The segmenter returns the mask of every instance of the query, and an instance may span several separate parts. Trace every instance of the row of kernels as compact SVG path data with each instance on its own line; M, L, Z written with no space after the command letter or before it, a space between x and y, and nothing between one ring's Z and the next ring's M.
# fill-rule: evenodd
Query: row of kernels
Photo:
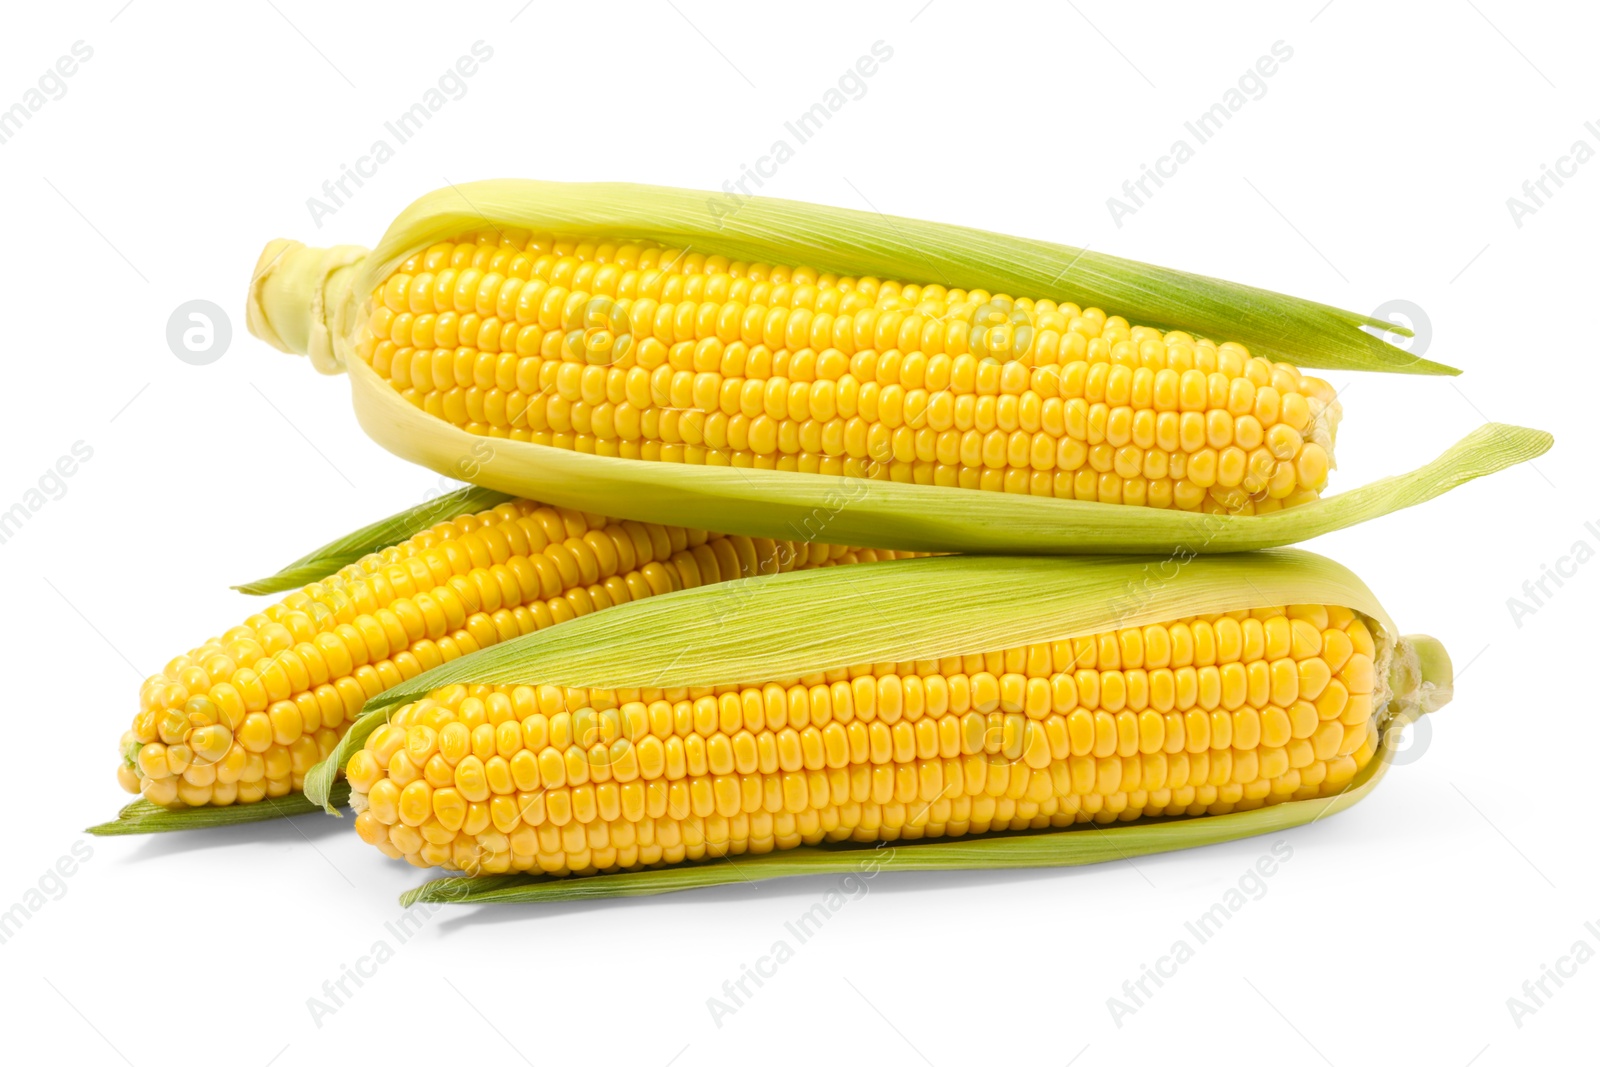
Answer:
M1151 692L1177 694L1222 688L1223 669L1243 671L1248 686L1254 671L1266 671L1285 687L1294 673L1303 697L1315 700L1333 675L1327 661L1313 654L1299 664L1284 656L1269 664L1247 642L1259 619L1224 618L1173 627L1157 641L1152 628L979 655L842 669L796 682L699 690L564 690L554 686L490 688L484 698L463 695L452 705L441 695L460 691L451 689L398 710L392 720L404 726L425 713L449 721L458 716L468 729L512 721L541 723L534 737L574 735L587 744L584 725L614 732L604 738L710 734L853 721L915 722L924 717L968 710L1065 714L1077 708L1120 710L1130 698L1142 707ZM1363 652L1355 665L1353 645L1341 630L1340 674L1354 680L1362 667L1364 692L1371 692L1371 655ZM1078 667L1079 662L1117 663L1120 657L1141 667ZM1305 650L1285 644L1285 653Z
M255 782L215 783L203 786L195 786L180 778L147 781L141 790L144 799L154 804L165 807L198 807L256 803L268 798L282 797L303 788L304 776L297 775L283 778L264 778Z
M1281 469L1312 486L1324 482L1331 465L1326 449L1291 430L1262 439L1212 436L1172 441L1174 448L1148 447L1113 423L1110 433L1059 434L1026 428L1011 418L1003 422L991 411L944 413L937 419L918 418L912 426L897 418L886 420L852 412L801 420L693 407L639 408L628 402L591 404L551 394L527 398L517 393L501 400L513 426L531 431L588 435L602 441L680 443L766 455L805 453L911 459L955 465L1075 470L1086 464L1129 477L1144 471L1147 477L1184 476L1193 463L1197 477L1222 478L1236 485L1252 475L1266 483ZM458 425L482 424L479 414L492 421L493 392L478 398L485 411L473 413L472 390L452 391L439 397L437 415ZM1155 462L1160 470L1144 470Z
M1020 363L978 365L995 371L971 381L928 379L910 383L877 381L846 370L834 377L742 376L670 366L593 366L533 356L488 358L467 348L397 348L388 354L387 374L397 389L479 395L555 395L571 403L629 405L641 411L660 406L801 421L858 415L894 425L1041 430L1082 440L1192 451L1209 441L1216 447L1236 440L1251 448L1264 443L1284 457L1291 456L1323 407L1296 394L1283 395L1269 387L1245 397L1236 389L1220 404L1155 405L1145 397L1072 395L1055 389L1059 379L1037 372L1030 377ZM809 374L814 368L802 366L780 368Z
M966 324L864 310L851 317L742 305L625 303L597 307L587 294L551 290L540 313L530 309L522 321L451 312L414 314L378 307L364 325L357 351L383 375L394 373L399 353L415 350L457 352L462 365L438 368L432 375L440 384L505 378L504 359L541 357L551 362L650 370L662 367L761 379L776 375L803 381L838 380L847 370L863 381L979 393L1020 393L1027 384L1048 395L1124 398L1165 411L1225 407L1241 414L1255 410L1257 393L1269 394L1259 407L1267 411L1289 400L1320 410L1336 398L1328 382L1301 374L1293 365L1249 357L1240 346L1147 341L1138 346L1046 330L1028 338L1025 349L998 349L982 338L970 348Z
M574 744L570 724L534 716L523 722L468 729L457 721L438 731L421 725L387 735L353 756L346 771L355 787L366 789L452 788L468 800L594 782L670 781L712 775L814 771L964 756L989 756L992 762L1024 762L1036 769L1071 758L1125 758L1256 750L1284 751L1293 766L1345 754L1360 745L1371 722L1371 697L1329 687L1339 699L1237 710L1192 708L1185 712L1077 711L1034 719L1019 714L968 712L891 725L880 720L787 727L775 731L628 737L605 736Z
M660 813L625 813L619 796L603 815L596 800L594 820L558 822L542 813L535 824L522 817L539 803L531 798L519 809L496 815L483 803L447 807L454 829L432 816L418 826L401 821L385 825L368 808L356 820L357 833L388 855L426 867L444 866L476 873L540 869L553 873L578 872L794 846L826 840L878 840L1067 825L1085 821L1107 822L1153 816L1220 814L1291 800L1321 796L1344 786L1372 756L1370 742L1355 754L1290 770L1277 778L1152 788L1130 787L1108 793L1043 795L1037 790L941 794L935 799L894 799L872 781L862 788L835 789L832 802L791 811L718 807L713 786L711 807L692 812L693 798L679 797L683 806L670 814L663 799Z
M1079 425L1086 435L1126 433L1129 440L1167 441L1174 451L1182 440L1221 435L1221 427L1239 425L1231 434L1252 441L1282 426L1299 434L1331 434L1338 406L1268 386L1252 393L1249 382L1236 378L1215 405L1208 394L1198 406L1130 392L1081 389L1073 376L1061 376L1052 368L1030 371L1020 362L977 361L967 374L956 373L971 357L925 359L915 352L905 362L906 373L862 364L864 353L850 359L835 349L772 352L759 345L746 358L742 343L723 351L717 341L669 349L646 342L629 358L595 364L562 361L548 346L521 354L485 352L468 347L415 347L386 340L374 348L370 363L400 391L475 396L481 406L492 393L504 398L555 393L570 401L631 403L638 408L670 406L801 417L833 411L897 412L909 423L971 417L1062 434ZM1209 422L1165 417L1202 414ZM1208 383L1224 380L1221 374L1211 374Z
M419 336L410 322L378 317L380 335L363 342L363 356L382 375L405 387L446 389L451 386L533 390L551 388L554 374L593 376L609 371L714 373L726 378L764 380L776 377L802 383L837 382L848 374L861 383L984 395L1020 395L1030 389L1041 396L1129 402L1159 410L1189 410L1203 396L1205 406L1228 409L1235 415L1253 413L1270 426L1284 409L1290 423L1311 422L1332 403L1332 391L1316 379L1297 378L1291 367L1251 360L1244 376L1215 370L1216 360L1201 360L1202 368L1135 368L1090 360L1065 367L1030 367L1023 361L886 349L863 349L850 354L828 344L775 346L709 338L664 344L649 336L597 360L591 350L597 341L581 330L547 332L536 326L523 327L512 343L481 342L474 348L465 336L450 340L434 332Z
M1259 679L1238 662L1215 667L1077 673L1031 680L1019 675L935 678L864 677L827 686L754 689L685 701L630 702L604 710L532 712L536 696L532 687L518 687L516 702L504 693L462 702L470 727L437 702L410 706L373 734L347 770L356 787L371 787L386 771L395 789L421 779L436 787L453 785L470 799L590 781L676 779L695 775L810 770L984 753L1039 766L1071 756L1124 756L1290 745L1323 759L1355 747L1371 718L1371 657L1353 652L1336 678L1322 660L1255 662ZM546 709L562 705L559 690L541 686ZM740 730L742 722L760 717L791 722ZM1302 683L1309 698L1297 699Z
M847 289L915 304L921 300L991 302L1002 301L979 289L969 292L936 285L922 286L820 273L810 268L735 261L720 255L665 248L652 242L567 237L545 233L536 234L512 228L464 234L459 240L440 242L405 260L396 270L405 273L474 269L571 283L588 263L597 277L599 267L612 266L624 269L655 270L682 276L722 274L772 284ZM1052 301L1018 298L1014 305L1030 310L1058 310ZM516 261L516 270L507 266Z
M179 803L191 806L253 802L265 795L281 795L291 786L298 789L312 766L332 753L340 733L330 728L299 738L292 746L274 745L262 752L250 752L235 743L222 759L209 763L195 760L185 745L168 746L158 743L141 746L136 761L139 778L137 790L148 800L162 806ZM282 783L283 792L268 792Z
M596 454L710 464L737 465L808 471L798 458L790 468L777 465L785 457L811 456L816 461L847 458L924 464L929 475L919 481L945 485L931 474L935 464L957 470L1077 471L1085 468L1123 478L1188 480L1200 489L1241 487L1255 498L1284 499L1299 491L1315 492L1325 485L1331 462L1324 447L1307 441L1291 459L1277 459L1268 446L1246 450L1234 444L1219 450L1205 445L1191 455L1105 443L1089 446L1074 438L1055 438L1042 431L895 429L857 417L801 422L676 410L637 410L628 404L569 404L557 396L536 398L530 404L518 393L503 402L521 425L509 431L473 417L471 389L464 395L405 397L472 432L504 436ZM708 455L646 453L652 443L659 448L681 445L704 450ZM740 452L754 458L740 464Z
M140 746L134 758L134 765L143 777L153 780L181 778L193 785L205 785L217 780L226 784L238 781L253 782L266 777L286 777L291 770L301 774L326 754L338 740L338 731L326 727L315 735L302 737L292 745L273 745L259 752L253 752L237 745L231 746L221 759L209 762L196 759L193 751L183 744L169 745L158 742Z
M559 389L569 398L632 398L637 406L711 398L718 403L752 389L783 389L787 404L800 402L803 393L794 386L827 387L804 390L812 405L825 405L831 396L848 408L856 395L894 389L911 396L905 407L916 418L937 397L1012 397L1035 408L1019 412L1019 418L1048 424L1084 421L1063 404L1043 411L1044 403L1057 400L1156 413L1222 413L1236 419L1250 418L1265 430L1280 423L1302 432L1319 421L1330 421L1337 407L1316 398L1214 373L1112 369L1107 387L1096 387L1096 377L1028 369L1024 363L912 353L902 363L897 352L885 352L889 365L869 365L878 352L862 352L851 359L837 349L747 349L741 341L725 348L716 340L667 348L646 342L624 358L595 363L562 361L560 346L545 345L515 352L493 352L407 336L400 341L385 340L373 347L372 365L399 389L437 390L464 389L541 392ZM1125 373L1132 385L1118 383L1117 372Z
M1269 492L1240 502L1235 491L1216 486L1207 491L1185 480L1126 478L1081 469L1073 472L1028 469L1024 467L958 467L919 461L879 461L851 456L821 456L811 453L757 455L751 451L707 450L706 446L656 442L617 442L580 434L553 434L547 430L506 430L476 421L461 427L471 434L487 435L616 458L738 467L887 480L908 483L1103 502L1107 504L1134 504L1245 515L1301 504L1318 497L1313 491L1294 491L1281 499L1269 499Z
M1075 470L1085 464L1120 477L1186 477L1202 488L1245 486L1247 493L1281 499L1298 490L1318 490L1325 484L1331 461L1325 446L1283 421L1265 430L1254 414L1236 418L1227 411L1158 413L1076 399L1039 401L1036 395L981 397L903 393L898 386L855 388L847 375L842 393L828 383L737 381L679 371L659 386L644 372L569 365L574 371L598 374L592 390L578 373L537 393L453 387L443 392L402 388L402 397L430 413L474 432L561 445L560 434L573 433L572 447L601 454L625 454L625 445L656 440L766 456L802 454L877 455L953 465ZM1331 445L1331 435L1323 426L1312 426L1312 436ZM641 375L638 391L629 384L633 373Z
M1014 320L1018 310L1033 318L1039 334L1073 332L1095 338L1105 329L1104 342L1131 351L1091 353L1090 358L1114 358L1129 365L1159 366L1152 350L1158 342L1178 346L1188 344L1218 352L1217 347L1184 335L1128 326L1124 319L1091 309L987 293L820 275L810 269L731 263L724 257L665 250L642 244L570 240L538 235L507 241L491 235L468 236L460 243L444 242L402 264L399 272L476 271L476 278L457 275L418 289L437 308L487 317L500 309L501 296L516 279L535 280L579 294L574 306L585 306L592 297L658 300L654 286L674 286L669 304L709 292L719 306L738 296L746 304L767 304L769 310L815 310L817 299L832 290L869 295L875 305L894 311L925 310L935 315L955 313L969 319L976 308L987 309L986 323ZM1324 383L1311 378L1300 391L1331 401L1333 391ZM639 269L657 271L642 294L638 289ZM626 274L631 271L636 287L615 287ZM1235 350L1242 362L1249 358L1237 345L1223 345L1221 351ZM486 284L489 276L498 273L502 280L498 286ZM388 311L380 289L378 306ZM398 310L411 302L392 300ZM752 281L766 290L747 288Z
M1277 788L1284 793L1325 783L1333 771L1363 766L1376 745L1367 733L1344 750L1320 758L1284 749L1221 750L1171 756L1160 753L1139 757L1075 757L1038 768L976 756L892 766L855 765L823 771L707 776L671 781L587 784L473 796L453 786L435 787L418 778L402 788L383 778L361 799L360 812L366 827L408 825L432 836L477 835L491 828L507 833L522 825L538 827L713 815L801 813L831 804L850 802L925 804L958 796L1004 796L1038 802L1054 797L1107 797L1119 792L1174 790L1189 787Z
M530 442L589 454L633 459L871 478L908 483L1194 511L1249 515L1316 500L1316 490L1295 488L1292 477L1251 496L1241 487L1230 489L1217 484L1205 489L1185 479L1123 478L1114 473L1099 473L1091 469L1042 471L1029 468L962 467L925 461L882 460L808 453L762 455L746 450L709 449L704 446L646 440L637 442L597 439L593 435L505 429L480 423L465 423L466 432Z
M1106 344L1133 345L1138 351L1121 359L1151 364L1150 344L1202 345L1186 335L1128 327L1123 319L1046 301L1012 300L1004 295L848 279L821 285L756 282L727 273L704 275L631 271L565 258L538 266L550 269L504 273L471 267L415 276L399 271L377 293L376 308L386 314L471 316L475 321L457 335L476 338L481 332L480 323L494 318L523 326L538 322L548 329L577 326L587 317L610 322L626 318L630 332L641 337L655 333L668 341L717 335L810 340L809 319L815 315L851 320L847 333L880 348L936 348L943 333L965 350L968 335L985 351L998 355L990 338L1010 338L1015 320L1039 340L1026 346L1050 352L1041 363L1056 362L1055 346L1063 335L1096 338L1107 327ZM700 324L691 334L686 324L667 328L666 323L684 319ZM671 309L656 329L657 311L662 305ZM994 317L1008 321L985 331L984 324ZM795 312L803 312L799 326L789 320ZM807 278L814 273L798 267L795 275ZM989 311L984 320L973 319L980 308Z
M418 302L431 301L434 307L464 310L493 306L498 287L487 279L539 280L551 285L615 297L669 293L724 300L734 297L789 307L812 307L838 293L861 294L871 303L937 308L963 304L1074 317L1106 319L1096 308L1084 313L1074 305L1009 298L982 290L951 289L821 273L810 268L730 261L728 257L662 248L651 244L580 241L538 235L521 242L468 238L460 243L442 242L403 262L376 295L378 301L407 307L415 277L425 273L433 279ZM403 275L409 284L399 287L393 281Z
M1207 485L1173 474L1189 474L1189 458L1183 454L1138 453L1139 465L1167 463L1166 478L1117 474L1117 469L1134 470L1136 450L1083 450L1079 444L1036 440L1040 435L973 434L973 450L1030 453L1025 466L964 466L935 461L940 451L961 453L967 436L950 429L943 435L926 430L867 428L852 439L845 420L825 431L843 439L843 452L833 456L815 451L757 453L748 449L704 444L704 425L673 410L643 414L639 441L565 430L506 428L457 414L467 432L602 456L659 461L877 478L902 482L1114 502L1145 503L1147 482L1151 507L1171 507L1174 483L1183 483L1176 506L1192 510L1207 492L1223 505L1242 495L1260 502L1270 498L1289 506L1314 499L1326 479L1326 451L1308 446L1294 462L1276 461L1269 476L1252 465L1267 458L1262 452L1201 450L1193 474ZM441 418L447 418L437 394L424 396L407 393L402 397ZM823 435L824 428L806 425L778 427L778 435ZM614 414L604 410L597 416L603 427L614 427ZM725 437L751 434L746 423ZM1044 466L1049 448L1054 448L1055 466ZM1223 478L1241 478L1237 486L1220 485ZM572 422L583 422L591 413L579 410ZM646 436L653 423L662 438ZM1035 451L1040 455L1040 467L1031 466ZM851 442L861 454L850 454Z

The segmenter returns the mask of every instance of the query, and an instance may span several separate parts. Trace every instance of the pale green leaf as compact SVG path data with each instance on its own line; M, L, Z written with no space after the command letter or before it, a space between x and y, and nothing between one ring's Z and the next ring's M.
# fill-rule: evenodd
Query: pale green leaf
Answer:
M1466 482L1537 457L1549 449L1553 438L1542 431L1500 424L1483 425L1432 461L1409 473L1264 515L1217 515L996 492L965 490L853 477L604 457L543 445L474 435L414 407L366 365L357 361L348 367L357 416L368 435L393 453L444 474L459 469L464 457L473 457L475 483L547 503L613 516L778 539L924 551L1049 554L1084 552L1232 552L1292 544L1422 503Z
M276 798L269 797L255 803L175 809L167 809L141 799L128 804L120 810L115 820L88 828L86 832L99 836L118 836L215 828L306 814L318 810L320 806L312 803L300 792ZM332 790L328 800L330 805L338 806L348 803L349 786L342 782Z
M449 186L420 198L398 217L362 266L354 291L367 294L400 262L420 249L471 230L520 228L579 237L640 239L728 258L810 266L833 273L870 276L1096 306L1131 323L1243 344L1254 354L1307 367L1454 375L1456 369L1417 357L1361 329L1366 326L1402 335L1408 331L1384 320L1261 289L1071 247L951 225L777 199L619 183L564 183L523 180L493 180Z
M438 523L462 514L487 510L512 498L506 494L473 485L441 495L363 527L314 550L268 577L234 586L238 591L254 595L264 595L292 590L322 579L376 551L398 544Z
M735 580L616 605L452 660L371 698L364 711L394 708L450 683L548 684L578 688L665 688L756 683L871 662L899 662L969 654L1205 613L1299 603L1341 604L1376 619L1391 636L1396 631L1370 590L1343 566L1301 550L1281 549L1258 553L1190 558L1119 556L1023 557L946 556L863 564Z

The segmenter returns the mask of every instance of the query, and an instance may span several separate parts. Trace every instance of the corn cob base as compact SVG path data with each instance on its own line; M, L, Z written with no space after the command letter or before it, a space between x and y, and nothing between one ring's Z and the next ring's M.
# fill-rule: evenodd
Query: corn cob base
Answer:
M869 666L759 686L674 691L452 686L398 710L348 762L357 832L387 855L419 865L486 874L514 871L583 874L838 841L890 841L1167 816L1220 814L1338 793L1374 758L1392 649L1377 649L1367 623L1347 609L1302 605L1217 615L951 660Z
M246 804L299 792L310 768L330 754L368 699L424 671L469 653L616 604L729 579L895 557L895 552L732 536L646 523L622 522L520 499L480 513L461 515L312 584L172 662L141 686L139 712L121 740L118 779L123 788L167 807Z

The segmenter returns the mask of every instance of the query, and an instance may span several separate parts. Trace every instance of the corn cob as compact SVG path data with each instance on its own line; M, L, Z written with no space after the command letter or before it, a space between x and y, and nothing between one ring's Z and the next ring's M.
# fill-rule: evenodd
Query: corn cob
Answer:
M511 870L579 873L840 840L877 841L1169 816L1221 814L1285 800L1328 796L1348 783L1374 754L1372 633L1347 609L1299 605L1190 619L924 663L867 664L760 685L671 690L566 690L553 686L448 687L399 710L347 764L362 838L388 855L424 865L495 874Z
M1242 347L1139 326L1075 304L831 274L803 266L732 262L723 256L617 240L576 240L502 230L463 234L410 257L380 281L354 351L411 404L470 432L612 457L866 477L1120 504L1250 514L1314 500L1326 484L1340 409L1331 386L1288 365L1251 357Z
M647 612L627 608L592 626L520 643L529 657L517 662L515 645L451 665L452 678L526 676L528 684L449 684L399 706L347 758L359 836L392 858L476 874L588 874L832 842L884 842L1169 817L1203 818L1337 796L1372 767L1386 729L1428 692L1429 710L1443 701L1441 654L1430 638L1399 640L1363 586L1327 561L1298 554L1264 561L1236 560L1181 578L1119 623L1102 598L1120 576L1139 573L1124 563L944 558L870 568L846 584L818 575L753 583L743 604L720 608L716 589ZM715 645L794 605L877 601L887 593L877 633L851 640L848 621L815 615L768 641L794 644L751 659ZM999 625L969 628L981 609L918 625L929 600L943 605L988 577ZM697 685L583 686L536 681L542 663L567 683L618 676L649 679L657 664ZM608 644L645 641L657 634L649 664L630 670ZM1423 679L1418 648L1433 649L1433 675ZM1294 592L1317 592L1322 603L1278 602ZM670 665L690 649L703 657L691 670ZM1188 598L1206 610L1181 616L1174 608Z
M1356 329L1372 320L1242 287L1028 241L779 201L749 200L733 218L709 217L699 197L677 190L492 182L445 196L426 197L399 219L375 252L351 246L323 250L275 240L262 255L248 305L251 331L282 349L310 354L320 370L350 372L358 416L376 440L404 456L441 469L485 437L496 439L475 482L575 507L622 506L632 518L679 522L682 508L711 506L723 529L785 538L856 479L842 527L856 543L957 551L1152 551L1195 541L1196 512L1219 518L1203 541L1208 551L1282 544L1426 498L1464 479L1460 466L1418 478L1404 500L1314 508L1327 482L1341 408L1331 385L1298 369L1313 365L1445 373ZM1473 470L1497 469L1545 446L1541 436L1500 428L1475 453L1505 450ZM1132 505L1160 516L1134 520L1082 504ZM1260 523L1285 509L1304 518Z
M122 740L118 779L124 788L159 806L243 805L300 791L311 767L329 755L367 700L395 685L465 654L599 610L662 593L741 577L892 557L893 552L764 540L606 518L515 499L488 510L461 514L303 588L173 661L140 687L140 709Z

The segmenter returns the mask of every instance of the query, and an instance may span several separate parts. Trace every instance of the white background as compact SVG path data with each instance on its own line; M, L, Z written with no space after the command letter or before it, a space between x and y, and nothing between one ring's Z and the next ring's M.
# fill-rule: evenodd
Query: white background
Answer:
M1600 548L1594 476L1598 160L1585 165L1518 227L1506 201L1581 139L1600 149L1594 14L1573 3L1364 3L1015 5L642 3L608 13L549 3L331 5L289 0L211 4L19 4L0 39L0 108L13 104L80 39L94 54L0 151L7 341L0 510L17 502L79 440L94 454L0 551L9 746L0 792L7 823L0 907L44 901L0 947L0 1008L10 1062L295 1064L456 1057L539 1063L915 1062L1417 1064L1591 1063L1600 962L1586 964L1518 1027L1506 1002L1582 939L1600 951L1600 866L1593 852L1596 562L1518 621L1506 602L1581 541ZM1415 467L1488 418L1553 430L1558 446L1542 460L1312 546L1360 572L1403 627L1443 638L1462 672L1456 702L1435 717L1427 749L1348 814L1276 837L1073 871L880 875L720 1028L705 1005L836 883L812 878L633 902L438 912L337 1012L314 1022L306 1001L389 934L399 891L422 880L325 816L154 839L87 839L80 830L121 806L113 753L145 674L256 609L227 587L438 489L437 477L382 453L355 426L345 385L245 334L241 297L260 248L271 237L372 244L406 202L445 183L492 177L627 180L715 189L754 160L880 39L894 57L766 186L772 194L1051 239L1269 287L1365 312L1398 298L1426 309L1431 357L1465 369L1460 379L1329 374L1345 392L1336 490ZM1281 39L1294 54L1230 123L1119 229L1105 203ZM305 204L480 39L494 54L426 128L318 228ZM1106 1001L1159 957L1278 840L1294 850L1256 899L1119 1028ZM168 314L189 299L211 299L232 315L232 347L209 367L180 363L164 341ZM90 855L58 882L47 874L75 848Z

